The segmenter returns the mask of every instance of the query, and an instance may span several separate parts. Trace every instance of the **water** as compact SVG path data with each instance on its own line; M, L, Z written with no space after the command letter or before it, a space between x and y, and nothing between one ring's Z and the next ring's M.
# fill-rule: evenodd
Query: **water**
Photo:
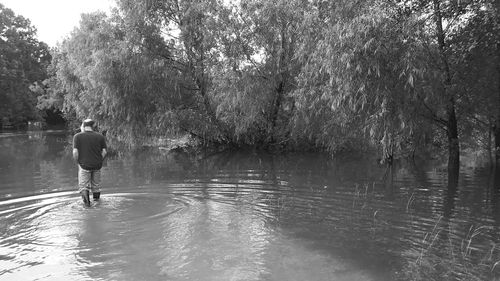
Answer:
M0 134L0 280L361 280L400 280L407 278L438 276L440 280L494 280L500 270L498 247L500 219L500 201L496 186L500 185L500 178L485 168L462 168L456 187L448 178L446 166L433 162L398 163L391 171L369 159L332 159L320 154L301 154L275 155L253 152L231 152L191 155L167 152L157 149L118 155L108 158L102 173L102 199L85 208L76 190L77 168L71 158L70 136L62 132L36 132L28 134Z

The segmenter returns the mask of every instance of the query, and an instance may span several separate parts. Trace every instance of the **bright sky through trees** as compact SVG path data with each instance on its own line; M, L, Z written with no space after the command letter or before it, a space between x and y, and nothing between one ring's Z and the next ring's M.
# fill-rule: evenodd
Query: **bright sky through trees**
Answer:
M85 1L76 0L0 0L0 3L14 11L16 15L20 15L30 20L33 26L37 28L38 39L53 47L72 31L79 23L81 13L93 12L99 10L109 13L111 7L115 5L113 0L83 0Z

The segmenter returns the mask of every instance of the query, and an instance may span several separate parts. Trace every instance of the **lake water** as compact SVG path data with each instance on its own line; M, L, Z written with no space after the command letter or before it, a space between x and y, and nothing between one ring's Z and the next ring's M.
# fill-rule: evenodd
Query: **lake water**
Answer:
M449 179L446 166L435 162L424 161L397 163L390 170L369 158L330 158L324 154L300 153L281 155L240 151L196 154L171 153L155 148L133 153L122 153L108 158L102 171L102 199L85 208L77 191L77 168L71 158L71 137L63 132L0 133L0 280L324 280L454 280L498 280L500 265L499 243L500 237L500 177L487 168L461 168L457 181Z

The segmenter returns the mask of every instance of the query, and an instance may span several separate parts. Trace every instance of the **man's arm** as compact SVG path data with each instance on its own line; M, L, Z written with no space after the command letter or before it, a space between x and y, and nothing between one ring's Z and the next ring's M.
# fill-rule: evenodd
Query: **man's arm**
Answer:
M101 142L101 154L103 161L106 156L107 154L107 149L106 138L103 136L102 135Z
M78 165L79 154L78 147L80 147L79 141L80 142L78 135L79 134L77 134L73 136L73 148L72 155L74 160Z
M73 152L72 155L73 153L73 158L76 163L78 163L79 153L77 148L73 148Z

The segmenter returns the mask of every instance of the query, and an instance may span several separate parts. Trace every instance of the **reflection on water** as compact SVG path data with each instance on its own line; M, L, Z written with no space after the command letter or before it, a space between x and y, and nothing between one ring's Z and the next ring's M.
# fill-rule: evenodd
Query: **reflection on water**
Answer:
M500 173L492 173L487 169L465 170L449 174L446 166L423 162L400 163L388 169L369 160L333 159L317 154L290 154L281 156L252 152L232 152L213 154L188 155L180 153L163 153L155 149L125 154L108 159L103 171L103 197L89 208L84 207L76 191L76 168L71 159L70 136L58 132L37 134L0 135L0 280L293 280L396 280L416 274L424 275L450 270L450 280L459 279L467 273L485 280L492 279L499 270L493 266L500 259L497 248L500 220Z

